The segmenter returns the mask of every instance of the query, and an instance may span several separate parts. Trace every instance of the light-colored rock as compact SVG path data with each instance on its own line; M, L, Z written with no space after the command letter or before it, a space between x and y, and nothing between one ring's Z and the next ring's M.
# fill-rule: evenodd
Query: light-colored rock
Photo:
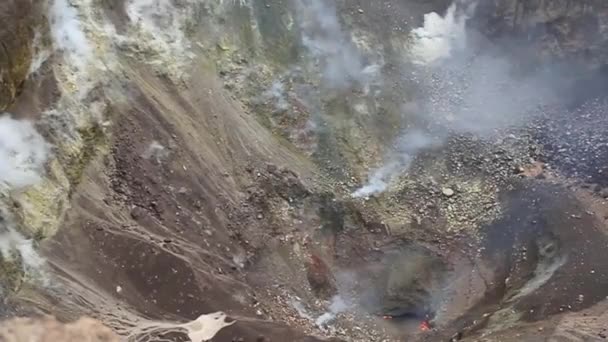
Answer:
M108 342L118 342L121 340L110 329L99 322L90 318L82 318L75 322L67 324L61 323L50 317L41 319L19 318L5 321L0 324L0 341L7 342Z
M447 197L451 197L455 195L455 193L453 189L449 188L443 188L442 191L443 195Z

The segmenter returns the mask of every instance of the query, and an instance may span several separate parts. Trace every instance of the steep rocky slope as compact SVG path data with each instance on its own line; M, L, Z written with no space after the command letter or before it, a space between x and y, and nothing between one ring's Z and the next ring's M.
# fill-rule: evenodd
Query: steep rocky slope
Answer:
M34 1L8 1L3 3L0 9L1 21L12 24L6 26L1 33L0 39L2 51L0 57L0 64L2 72L0 75L0 81L2 85L0 107L3 110L12 102L22 86L28 72L28 69L32 59L33 44L36 22L40 20L40 14L38 10L38 4Z
M608 264L598 252L607 247L603 136L605 105L597 96L602 77L590 77L604 62L603 2L537 1L390 1L136 0L10 1L0 5L0 17L15 24L0 29L2 45L0 107L8 111L0 119L0 194L3 227L0 243L3 316L50 314L65 322L91 315L128 341L271 341L530 340L561 338L574 341L602 338L608 279ZM555 72L564 64L581 74ZM566 91L579 87L585 97Z
M477 9L477 17L483 24L485 32L495 36L509 36L518 38L538 46L536 50L546 58L556 58L561 59L574 58L582 63L589 63L596 66L605 64L606 58L606 17L607 5L601 1L526 1L499 0L493 1L481 2Z

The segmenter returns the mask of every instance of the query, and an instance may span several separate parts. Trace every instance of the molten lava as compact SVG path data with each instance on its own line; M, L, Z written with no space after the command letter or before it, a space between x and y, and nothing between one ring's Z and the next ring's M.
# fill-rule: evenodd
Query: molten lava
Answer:
M429 331L431 330L431 326L429 322L430 321L425 320L421 322L419 326L420 330L424 332Z

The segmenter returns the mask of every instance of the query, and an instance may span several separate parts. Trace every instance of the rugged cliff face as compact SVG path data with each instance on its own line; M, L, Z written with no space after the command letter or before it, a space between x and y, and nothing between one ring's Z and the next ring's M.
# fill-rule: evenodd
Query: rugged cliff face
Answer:
M555 61L574 60L581 64L593 68L597 68L605 64L608 50L607 34L608 6L605 2L592 0L584 1L546 1L542 0L526 1L480 1L475 18L478 23L489 36L507 38L516 40L518 44L530 46L545 62Z
M468 1L324 1L202 0L138 1L50 0L0 4L0 18L15 24L0 29L2 45L0 107L7 110L0 121L0 205L0 267L4 315L47 313L69 322L83 315L95 317L128 341L306 341L332 340L364 341L477 339L485 335L508 341L520 326L529 338L569 335L583 313L603 318L608 279L608 263L595 252L608 246L601 193L607 184L603 176L605 109L602 100L572 108L557 95L580 78L536 72L540 61L598 67L604 62L603 3L487 1L474 6ZM599 327L588 324L588 337L603 333Z
M1 86L0 93L0 110L5 110L22 88L32 62L33 53L35 41L34 41L36 29L41 20L41 14L39 10L40 1L11 1L3 2L0 8L0 19L5 24L0 32L0 82Z

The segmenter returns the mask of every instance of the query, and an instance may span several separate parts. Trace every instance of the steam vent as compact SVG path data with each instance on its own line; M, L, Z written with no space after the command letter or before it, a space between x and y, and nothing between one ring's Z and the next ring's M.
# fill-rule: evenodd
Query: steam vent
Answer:
M608 338L608 0L0 0L0 342L472 342L601 341Z

